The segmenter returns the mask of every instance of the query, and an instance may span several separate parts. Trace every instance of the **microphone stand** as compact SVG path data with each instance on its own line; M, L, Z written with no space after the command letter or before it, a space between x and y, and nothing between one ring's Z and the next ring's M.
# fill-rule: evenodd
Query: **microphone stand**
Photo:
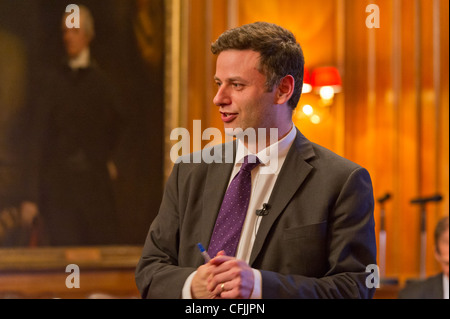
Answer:
M421 244L420 255L420 276L422 279L426 278L426 247L427 241L426 220L426 204L425 202L420 204L421 215L420 234L421 241L420 239Z
M411 204L420 204L420 240L421 244L420 253L420 277L425 280L426 276L426 247L427 241L426 218L426 204L429 202L438 202L442 200L442 196L436 194L436 196L425 198L419 198L411 200Z
M379 259L380 277L383 278L385 277L386 261L386 240L385 219L385 213L384 202L380 202L380 221L379 242L379 248L380 246L379 255Z
M385 202L391 198L391 193L387 193L377 200L380 205L380 219L379 242L379 260L380 278L382 284L389 284L394 283L394 280L389 280L385 277L386 273L386 253L387 235L385 227L385 205L384 207Z

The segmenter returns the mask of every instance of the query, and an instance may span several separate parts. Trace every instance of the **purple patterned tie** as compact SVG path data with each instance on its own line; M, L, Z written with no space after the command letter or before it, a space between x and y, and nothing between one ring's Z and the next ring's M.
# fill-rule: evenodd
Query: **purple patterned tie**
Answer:
M251 191L251 170L258 166L260 162L258 158L254 157L249 161L249 156L246 156L240 170L233 179L226 192L216 222L209 246L208 250L209 256L214 257L221 250L225 250L226 255L231 256L235 256L243 225L247 213Z

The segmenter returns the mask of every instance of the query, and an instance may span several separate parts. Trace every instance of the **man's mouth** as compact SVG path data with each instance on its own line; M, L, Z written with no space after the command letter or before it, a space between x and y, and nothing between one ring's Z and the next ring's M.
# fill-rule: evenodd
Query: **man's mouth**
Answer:
M238 113L221 112L221 117L222 121L228 123L233 121L238 115Z

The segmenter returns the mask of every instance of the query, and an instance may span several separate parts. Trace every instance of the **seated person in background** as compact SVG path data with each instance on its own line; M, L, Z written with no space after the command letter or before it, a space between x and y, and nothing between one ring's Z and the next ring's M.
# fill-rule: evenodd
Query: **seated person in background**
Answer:
M449 299L449 218L448 216L441 219L436 226L434 235L435 243L435 257L442 269L442 272L437 275L428 278L424 280L411 282L407 282L406 286L399 292L399 299Z

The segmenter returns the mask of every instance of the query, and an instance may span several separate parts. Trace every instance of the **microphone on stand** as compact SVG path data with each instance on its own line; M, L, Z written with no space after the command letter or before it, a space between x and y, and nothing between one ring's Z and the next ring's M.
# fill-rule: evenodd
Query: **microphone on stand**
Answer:
M424 204L428 202L437 202L441 201L443 197L440 195L438 194L433 196L427 197L419 197L412 200L411 201L410 203L415 204Z
M389 192L387 193L381 197L376 200L381 204L385 202L387 200L391 198L391 194Z

